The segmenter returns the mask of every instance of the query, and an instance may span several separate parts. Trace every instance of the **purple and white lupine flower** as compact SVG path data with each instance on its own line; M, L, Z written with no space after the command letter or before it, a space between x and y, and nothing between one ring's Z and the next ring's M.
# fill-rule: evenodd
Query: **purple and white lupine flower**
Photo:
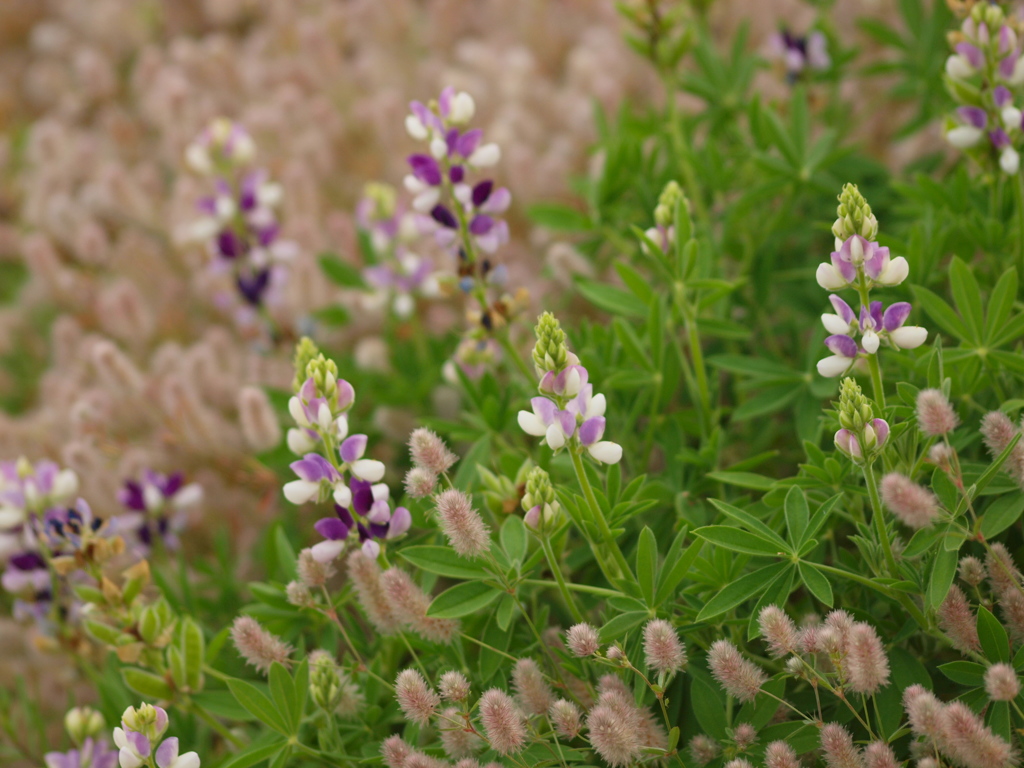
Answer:
M31 516L44 514L47 510L61 508L70 502L78 491L79 483L77 475L71 469L61 469L55 462L44 460L33 464L23 458L16 461L0 461L0 561L26 548L25 527Z
M922 345L927 339L927 328L904 325L912 308L908 302L896 302L883 312L881 302L871 302L870 307L862 307L859 320L845 301L833 294L829 298L836 312L822 315L823 326L832 334L824 342L833 354L819 361L817 365L819 373L826 377L836 377L848 371L860 353L875 354L883 343L895 349L913 349ZM858 332L862 335L859 347L853 336Z
M200 175L208 176L225 170L233 166L245 166L251 163L255 156L256 147L252 138L242 125L222 117L214 120L205 128L187 148L185 153L186 163L192 171Z
M345 440L348 434L348 422L346 413L353 406L355 399L354 388L345 380L337 380L329 373L325 385L325 392L336 392L336 404L332 405L328 396L319 392L313 378L307 378L296 395L290 398L288 405L290 414L297 424L297 428L290 429L287 434L287 443L291 451L298 455L304 455L316 449L324 434L328 434L335 440Z
M946 140L956 148L965 149L972 147L979 143L985 136L984 130L988 121L987 113L979 107L969 106L961 106L954 111L961 124L946 131Z
M154 763L159 768L199 768L200 760L196 752L179 753L179 740L175 737L161 741L169 725L167 713L161 708L143 703L139 708L129 707L122 717L121 726L114 729L113 740L119 750L118 757L120 768L137 768Z
M903 282L909 274L909 265L904 257L891 258L889 249L867 240L860 235L854 235L841 242L837 239L836 245L837 250L832 252L830 263L819 264L816 274L817 283L826 290L838 290L856 285L862 274L869 285L895 286Z
M839 296L833 294L829 296L829 300L836 312L822 314L821 319L826 330L832 335L851 335L858 330L857 316L849 305Z
M622 447L614 442L602 440L606 423L605 417L606 399L602 394L594 394L592 385L584 382L578 394L567 402L564 409L559 409L556 402L546 397L531 398L531 411L518 411L518 424L528 434L543 438L552 450L558 451L575 438L596 461L611 464L619 463L622 456ZM568 366L559 376L574 368L582 368L582 366ZM577 374L583 382L588 378L584 368L582 375Z
M864 447L853 430L843 428L835 432L834 443L839 450L851 458L859 461L865 459L865 451L871 452L884 446L888 438L890 429L888 424L884 419L876 418L866 424L863 431L864 437Z
M320 562L328 562L336 558L342 551L350 535L356 531L364 553L376 559L380 552L379 540L394 539L404 534L411 526L411 515L405 507L397 507L392 512L389 502L389 487L383 483L373 484L353 477L349 483L348 490L349 504L334 503L335 516L321 519L313 527L326 539L312 547L313 558Z
M128 511L112 520L117 532L131 533L135 539L137 550L143 554L148 553L157 540L166 550L175 551L180 545L178 534L185 526L188 512L200 506L203 496L202 487L196 483L185 484L183 473L178 472L167 475L148 469L137 479L127 480L118 494L119 501Z
M433 297L439 294L439 284L434 272L431 260L406 251L400 257L396 257L393 264L379 264L368 267L363 271L364 278L368 284L378 289L386 299L390 297L392 309L399 318L408 318L414 312L416 296Z
M118 768L119 750L110 748L105 739L86 738L78 749L72 749L64 753L56 752L48 752L44 756L46 768Z
M818 361L817 368L819 374L827 378L835 378L847 372L855 364L861 350L855 340L849 336L840 334L835 334L826 338L824 343L833 354Z
M768 51L771 56L783 63L788 82L794 82L807 70L824 71L830 68L832 63L827 48L827 39L823 33L816 30L803 37L796 36L784 28L769 38Z

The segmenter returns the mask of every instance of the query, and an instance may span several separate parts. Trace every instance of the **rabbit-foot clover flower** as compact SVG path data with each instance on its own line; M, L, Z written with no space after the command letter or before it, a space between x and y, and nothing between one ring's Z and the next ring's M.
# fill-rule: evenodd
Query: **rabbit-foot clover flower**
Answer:
M200 760L196 752L179 754L179 740L175 737L166 739L162 738L168 727L168 715L162 708L143 703L139 708L129 707L122 716L121 726L114 729L112 738L119 749L119 761L121 768L139 768L144 765L154 765L158 768L199 768Z
M1011 89L1024 83L1024 62L1014 28L998 4L978 3L973 7L957 32L950 35L954 51L947 59L945 70L947 87L960 104L945 122L945 137L951 145L963 151L985 169L999 168L1004 174L1015 175L1019 172L1022 120L1020 108L1014 105Z
M871 405L858 384L852 378L845 378L840 386L839 420L841 428L835 433L834 440L836 448L859 464L871 459L886 443L889 433L889 425L884 419L874 418Z

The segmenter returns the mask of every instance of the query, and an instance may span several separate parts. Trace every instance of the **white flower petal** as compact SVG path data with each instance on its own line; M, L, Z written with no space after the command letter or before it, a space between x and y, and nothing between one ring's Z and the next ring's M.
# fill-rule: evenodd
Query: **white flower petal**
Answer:
M838 315L827 313L820 315L823 325L828 333L834 335L845 335L849 333L850 329L850 324Z
M350 488L346 485L340 484L335 487L333 494L333 499L339 506L347 508L352 504L352 494Z
M521 410L518 414L518 422L523 431L530 435L539 437L546 435L547 427L539 417L534 413L529 411Z
M893 286L901 284L909 275L909 264L904 256L893 258L875 281L878 285Z
M818 361L817 366L818 373L822 376L828 378L833 378L842 374L849 368L853 361L852 359L838 355L832 355Z
M479 147L472 153L468 160L469 164L475 167L482 167L493 166L499 162L501 154L499 146L493 142Z
M622 459L622 447L617 443L610 441L600 441L588 447L588 451L593 458L602 463L607 464L616 464Z
M983 130L972 126L959 126L950 130L946 134L946 140L953 146L959 149L966 149L972 147L978 143L984 135Z
M875 331L871 330L864 333L862 337L862 345L865 351L871 354L875 354L880 346L880 339L878 335Z
M302 480L296 480L285 484L283 487L283 493L287 500L293 504L299 505L305 503L318 496L320 487L318 483Z
M408 115L405 120L405 128L410 137L416 140L421 141L425 140L428 136L428 131L419 118L414 115Z
M197 505L202 502L203 494L202 486L197 483L191 483L180 489L173 497L173 504L178 510L189 508Z
M326 563L336 559L345 546L346 540L341 539L339 540L326 540L316 544L311 547L311 553L314 559L320 563Z
M546 442L552 450L557 450L563 447L566 441L566 437L557 419L547 428L545 438Z
M817 269L816 274L816 279L819 285L826 290L834 291L845 287L849 284L830 263L821 263Z
M119 752L119 763L121 768L138 768L143 764L143 760L128 747L122 747Z
M179 756L176 761L172 764L171 768L200 768L200 758L196 752L192 751Z
M308 432L305 429L293 428L288 430L287 435L287 444L290 451L295 454L301 456L313 451L316 444L309 436Z
M583 415L584 420L604 415L606 410L606 397L601 393L597 393L592 396L587 406L586 411Z
M307 427L311 426L306 416L301 402L298 397L294 396L289 399L288 404L289 413L298 426L303 427Z
M904 326L889 333L891 339L900 349L914 349L924 344L927 339L928 332L926 328L917 326Z
M378 482L383 478L386 468L383 462L369 459L361 459L349 464L350 471L358 478L368 482L374 483Z

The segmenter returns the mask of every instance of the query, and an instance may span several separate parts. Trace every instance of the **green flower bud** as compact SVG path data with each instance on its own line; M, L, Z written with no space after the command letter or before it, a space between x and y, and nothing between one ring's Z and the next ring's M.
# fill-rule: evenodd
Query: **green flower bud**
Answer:
M549 371L560 373L568 364L569 353L567 348L565 332L561 328L559 322L552 313L546 312L538 318L538 322L535 328L536 343L532 353L532 357L539 375Z
M376 220L390 219L394 214L396 206L396 193L394 188L387 184L376 182L371 182L364 185L364 197L371 201L373 207L369 214L370 218Z
M158 743L168 728L168 718L166 712L161 708L145 703L136 708L128 707L122 715L122 725L125 729L141 733L149 739L151 744Z
M324 651L317 650L310 655L310 666L309 689L311 697L316 705L326 712L331 713L337 708L341 698L342 690L339 667L331 655Z
M847 183L838 197L837 219L833 225L832 231L836 238L844 241L855 235L859 235L870 241L876 240L878 231L878 223L871 210L870 206L855 184Z
M101 713L89 707L75 707L67 712L64 721L66 730L73 742L77 745L81 745L85 740L96 736L105 730L105 723Z
M854 379L848 377L843 379L840 389L840 396L838 412L840 424L844 428L856 432L860 431L873 417L873 410L870 402Z
M526 491L523 498L522 505L524 511L538 505L549 504L555 500L555 492L550 480L549 474L540 467L534 467L529 473L526 480Z
M661 227L668 228L674 224L677 205L682 204L687 215L690 211L690 204L679 184L674 180L667 183L659 197L658 204L654 212L655 223Z
M332 411L336 410L338 406L338 390L337 386L338 370L336 363L320 353L317 357L309 361L306 368L306 378L312 378L317 391L318 396L325 398Z
M295 377L293 381L293 391L297 393L307 377L306 371L309 363L320 355L320 351L315 343L308 337L302 337L296 346L294 360Z

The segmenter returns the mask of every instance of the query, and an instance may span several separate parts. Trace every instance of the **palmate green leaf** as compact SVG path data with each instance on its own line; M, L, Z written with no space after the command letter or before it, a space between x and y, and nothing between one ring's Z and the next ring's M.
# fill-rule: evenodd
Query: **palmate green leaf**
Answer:
M821 602L830 607L833 605L833 592L828 578L817 568L813 565L805 561L798 562L798 568L801 579L813 595Z
M421 545L402 548L397 554L409 563L427 572L450 578L469 580L486 578L488 574L483 568L472 561L464 559L448 547L441 546Z
M956 573L958 562L958 551L953 551L940 548L934 555L928 587L928 601L930 606L936 609L941 605L949 591Z
M1011 742L1011 726L1010 703L1007 701L993 701L986 715L985 722L993 732L1007 742Z
M253 715L256 719L277 731L287 736L291 735L290 729L269 697L253 685L243 680L231 677L227 682L228 687L237 702Z
M959 257L954 257L950 267L950 284L956 307L965 322L970 333L971 340L977 345L981 345L985 328L980 289L972 271Z
M715 739L723 740L727 738L728 721L726 711L726 703L718 685L713 681L703 667L692 663L687 672L692 678L690 689L692 711L703 731L709 736Z
M779 556L785 553L785 547L781 548L774 542L760 535L729 526L720 526L716 525L702 527L694 531L694 535L698 536L713 544L734 551L759 556Z
M645 526L640 535L636 556L636 573L641 593L648 606L655 607L655 591L657 576L658 555L656 538L653 532L649 527Z
M788 563L774 563L759 569L728 584L704 605L697 617L698 622L713 619L738 605L754 595L760 592L787 568Z
M1005 629L995 616L983 606L979 606L977 618L977 629L979 640L986 658L991 662L1009 662L1011 658L1009 640Z
M501 591L480 581L472 581L457 585L443 592L433 600L428 610L428 616L439 618L459 618L481 609L487 606L501 595Z
M798 550L803 541L803 537L809 522L809 510L806 497L802 489L794 485L787 493L784 503L784 509L789 541L793 549Z

